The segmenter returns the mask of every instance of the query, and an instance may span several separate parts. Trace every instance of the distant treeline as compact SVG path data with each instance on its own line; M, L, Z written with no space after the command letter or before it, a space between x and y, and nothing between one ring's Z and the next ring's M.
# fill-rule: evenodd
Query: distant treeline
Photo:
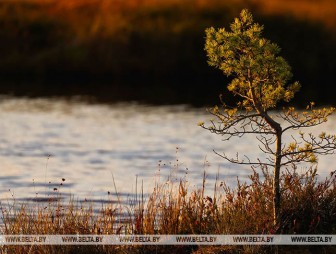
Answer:
M274 14L264 11L253 1L187 0L183 1L171 0L57 0L16 0L0 1L0 93L34 96L46 96L89 95L99 100L112 102L127 100L135 100L156 104L189 103L195 105L212 105L218 103L218 94L226 94L225 85L227 81L222 73L208 66L204 48L204 30L208 27L227 27L242 8L247 7L253 12L256 20L265 25L265 36L275 42L283 49L282 54L293 68L294 79L300 81L302 88L296 97L295 104L302 106L307 102L314 101L320 104L336 104L335 95L331 92L335 86L336 60L336 27L329 22L280 13Z

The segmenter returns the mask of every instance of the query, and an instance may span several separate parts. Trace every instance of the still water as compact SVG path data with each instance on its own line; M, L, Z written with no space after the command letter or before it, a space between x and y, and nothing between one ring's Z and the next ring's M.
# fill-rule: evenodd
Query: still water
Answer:
M108 192L114 193L116 188L121 196L126 196L139 190L143 182L143 191L149 193L157 181L166 182L169 176L171 181L186 177L191 187L201 187L204 170L206 171L208 188L212 191L217 173L220 181L225 181L230 184L235 184L237 175L244 180L252 170L247 166L230 165L212 151L225 152L233 155L237 152L249 154L253 157L262 157L262 153L257 148L257 141L252 138L248 140L236 139L232 142L222 142L219 136L212 134L198 126L198 122L207 120L211 118L204 108L192 108L184 105L176 106L153 106L139 105L135 103L110 105L90 104L76 100L46 99L21 99L5 98L0 100L0 197L2 201L14 199L18 201L43 200L57 188L64 196L73 195L80 200L86 199L98 202L106 200ZM319 159L319 172L322 177L326 175L335 168L336 157L327 156ZM336 118L332 117L321 129L335 134Z

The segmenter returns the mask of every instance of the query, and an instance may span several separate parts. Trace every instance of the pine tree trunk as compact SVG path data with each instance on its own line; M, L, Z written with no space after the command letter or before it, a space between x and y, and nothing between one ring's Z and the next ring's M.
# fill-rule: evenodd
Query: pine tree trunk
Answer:
M280 182L280 176L281 156L281 146L282 142L281 137L281 132L277 131L276 138L276 149L274 173L273 186L273 216L274 226L279 226L280 224L280 212L281 203Z
M281 158L282 142L282 128L280 124L273 119L265 112L261 112L261 115L272 128L274 129L276 137L276 141L275 162L274 168L273 189L273 223L275 227L280 226L280 212L281 202L280 181Z

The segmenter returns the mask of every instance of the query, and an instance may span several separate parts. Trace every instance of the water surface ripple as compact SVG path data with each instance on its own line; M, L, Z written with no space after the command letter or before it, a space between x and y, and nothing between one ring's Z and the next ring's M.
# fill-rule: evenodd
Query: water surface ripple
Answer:
M147 106L134 103L110 105L90 104L82 102L57 99L19 99L8 98L0 100L0 169L0 200L10 199L43 201L56 189L65 197L74 195L80 199L95 200L107 200L107 192L114 193L113 177L118 191L125 196L135 192L136 184L139 190L142 183L144 192L151 192L154 182L160 179L163 183L170 174L172 181L186 176L191 186L202 186L202 173L206 170L208 186L212 191L217 172L221 181L225 180L230 184L234 184L237 176L244 178L251 172L249 167L237 166L229 164L213 153L213 149L234 155L237 151L261 158L262 154L257 148L256 139L237 139L232 142L222 142L220 136L212 134L198 126L198 122L210 119L210 115L203 109L197 109L182 105L178 106ZM335 157L320 158L319 170L322 176L334 169ZM336 120L334 116L323 128L328 132L335 131Z

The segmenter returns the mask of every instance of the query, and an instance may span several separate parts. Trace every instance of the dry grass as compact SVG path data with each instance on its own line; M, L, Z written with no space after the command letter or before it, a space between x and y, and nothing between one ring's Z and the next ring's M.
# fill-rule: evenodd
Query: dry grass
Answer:
M54 20L64 22L75 34L78 39L82 40L94 37L98 35L103 36L108 36L128 28L131 24L133 18L139 14L150 14L159 10L184 10L186 16L190 11L200 15L204 12L218 10L232 9L237 12L242 8L249 8L254 12L272 15L292 16L299 19L312 22L320 22L326 26L335 28L336 24L336 2L332 0L313 1L309 0L253 0L249 1L243 0L231 0L227 1L213 0L185 0L183 1L175 0L71 0L6 0L1 2L0 17L6 17L11 14L17 18L22 17L23 22L31 20ZM170 18L175 18L173 13Z
M336 25L336 15L335 17L336 9L336 2L333 0L317 0L319 1L311 0L266 0L262 1L258 0L251 0L255 5L257 9L263 13L270 15L284 15L291 16L307 21L319 22L323 24L328 27L335 29Z
M1 205L4 227L4 234L265 234L279 233L286 234L336 234L336 185L335 172L323 181L317 181L316 170L310 170L305 174L300 174L288 171L283 173L281 180L282 184L282 224L277 227L272 226L272 183L271 176L266 169L259 173L254 172L248 183L237 182L237 187L232 189L223 182L217 182L212 195L208 197L205 187L206 176L204 174L203 187L199 189L189 189L186 178L175 183L170 182L158 183L149 197L143 197L126 205L121 201L104 206L98 214L94 213L92 204L86 203L79 204L72 199L65 205L57 199L53 199L46 207L21 206L20 210L7 206ZM274 247L252 246L211 246L205 247L177 246L95 246L91 248L75 246L6 246L2 249L8 253L25 253L34 251L30 253L72 253L76 252L83 253L142 253L149 251L155 251L159 253L267 253ZM280 248L285 254L295 250L299 253L308 253L310 247L281 246ZM328 254L335 250L335 246L323 248Z

